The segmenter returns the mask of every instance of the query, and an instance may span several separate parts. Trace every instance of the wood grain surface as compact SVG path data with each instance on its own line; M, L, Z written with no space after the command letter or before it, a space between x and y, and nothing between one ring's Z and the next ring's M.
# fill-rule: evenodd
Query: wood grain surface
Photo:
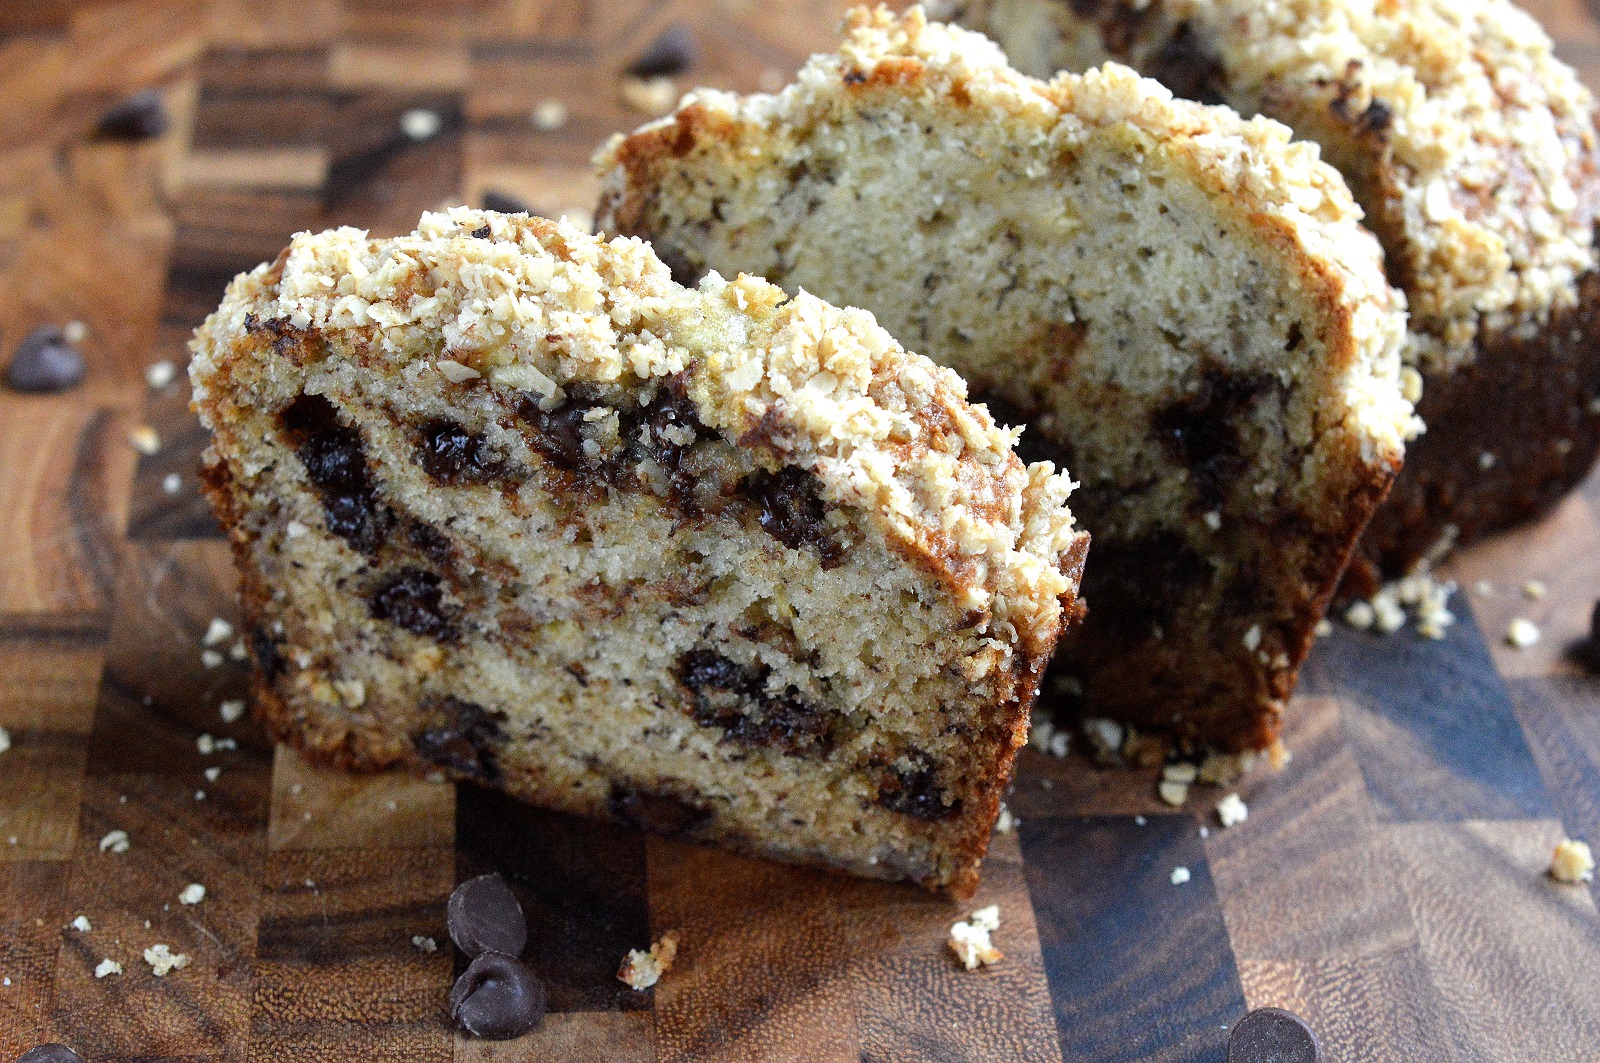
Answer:
M677 87L774 88L833 37L841 3L738 0L149 0L130 4L38 0L0 5L0 348L8 351L35 325L85 322L86 384L61 397L0 396L0 719L14 746L0 756L0 1060L47 1039L68 1042L90 1060L871 1060L1224 1060L1228 1027L1253 1006L1284 1005L1309 1019L1336 1060L1575 1060L1600 1058L1600 925L1590 887L1557 885L1543 873L1562 835L1600 842L1600 682L1576 660L1600 583L1600 480L1593 478L1546 521L1454 559L1459 622L1442 642L1339 630L1318 645L1288 718L1289 767L1241 779L1249 820L1224 831L1213 809L1223 790L1197 786L1182 810L1158 801L1154 771L1025 753L1011 805L1021 826L997 838L975 906L999 904L1001 965L969 974L952 963L943 939L963 909L915 890L771 864L534 810L489 793L411 777L332 775L270 745L253 723L220 716L246 679L226 639L204 660L203 634L233 610L234 575L193 477L202 439L181 381L152 391L145 367L184 359L184 341L234 273L275 255L293 231L347 223L394 234L440 204L512 199L541 212L588 215L597 191L586 160L598 142L647 118L623 102L620 72L668 25L691 26L699 57ZM445 994L455 972L442 905L456 881L496 868L512 879L530 918L530 960L549 984L552 1014L530 1037L504 1045L464 1040L446 1023ZM147 86L161 91L174 120L162 138L129 145L90 136L104 107ZM1600 23L1581 0L1540 0L1531 6L1592 85L1600 83ZM679 963L653 991L632 992L613 977L622 955L669 928L683 935ZM140 955L158 941L193 960L160 979ZM439 135L416 143L399 126L414 107L440 117ZM1513 617L1534 620L1544 638L1517 651L1503 637ZM127 441L139 425L154 427L163 447L142 456ZM533 111L554 99L566 112L560 128L540 128ZM115 829L130 835L126 853L100 846ZM197 881L207 896L190 907L177 894ZM106 957L123 973L95 978Z

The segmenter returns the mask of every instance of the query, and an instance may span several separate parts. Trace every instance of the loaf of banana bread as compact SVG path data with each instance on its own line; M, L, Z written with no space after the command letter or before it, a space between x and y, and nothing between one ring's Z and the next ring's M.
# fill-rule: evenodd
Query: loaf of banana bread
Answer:
M1039 77L1092 68L1111 58L1131 65L1182 95L1276 118L1318 145L1347 180L1387 254L1389 277L1409 298L1411 387L1428 430L1409 450L1404 471L1362 540L1347 583L1359 595L1447 549L1543 513L1586 474L1600 446L1600 275L1596 274L1595 223L1600 207L1600 159L1593 99L1532 17L1507 0L1304 0L1266 5L1248 0L934 0L934 11L994 37L1020 69Z
M1379 250L1339 176L1280 124L1175 99L1160 85L1119 66L1045 83L1018 74L983 36L927 21L914 8L903 17L857 10L839 53L814 58L778 96L697 92L672 115L610 144L598 159L604 187L597 223L607 231L646 237L689 283L706 270L757 272L783 287L866 308L899 340L960 371L1003 421L1029 424L1023 445L1063 463L1082 483L1073 508L1095 542L1084 579L1088 618L1061 642L1058 685L1085 714L1114 717L1197 744L1236 750L1267 745L1348 552L1399 467L1414 417L1400 387L1403 299L1385 282Z
M1025 466L1012 451L1016 436L967 403L959 377L898 346L869 316L745 277L684 288L640 241L595 239L562 222L460 209L425 216L414 235L379 241L352 229L298 235L277 261L237 278L193 342L194 403L213 436L203 478L236 552L259 714L277 737L322 760L359 769L406 765L488 785L540 804L870 875L971 892L1045 665L1072 605L1087 544L1065 505L1071 482L1047 465Z

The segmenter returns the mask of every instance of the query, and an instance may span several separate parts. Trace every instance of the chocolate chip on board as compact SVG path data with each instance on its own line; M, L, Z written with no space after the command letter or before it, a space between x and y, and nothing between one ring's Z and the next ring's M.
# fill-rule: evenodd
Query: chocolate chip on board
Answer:
M135 141L158 137L165 133L171 124L163 97L155 89L146 89L135 93L104 112L97 125L96 132L99 136L111 139Z
M497 873L480 876L464 882L455 889L447 904L448 928L451 939L463 953L474 958L490 952L516 957L521 954L526 944L527 926L524 914L515 896L501 876Z
M37 1046L25 1052L17 1059L16 1063L84 1063L81 1057L69 1047L56 1043L45 1043Z
M82 382L85 370L84 357L77 347L68 341L62 328L47 325L35 329L20 342L5 373L5 383L13 390L26 393L45 394L66 390Z
M521 1036L538 1026L546 1013L547 999L545 987L535 974L515 958L498 953L486 952L475 959L456 982L450 994L450 1007L453 1020L471 1035L491 1040L506 1040Z
M1252 1011L1236 1024L1230 1037L1227 1057L1228 1063L1320 1063L1324 1058L1321 1046L1315 1034L1301 1018L1290 1012L1272 1006Z
M697 60L697 50L690 30L683 24L674 24L666 29L636 58L626 67L626 73L638 78L648 78L677 75L689 69Z

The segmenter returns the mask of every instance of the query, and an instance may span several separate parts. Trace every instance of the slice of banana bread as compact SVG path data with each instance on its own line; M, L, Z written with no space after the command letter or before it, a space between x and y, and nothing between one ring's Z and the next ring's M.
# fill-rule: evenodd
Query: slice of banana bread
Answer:
M1343 172L1387 253L1390 278L1409 295L1411 333L1407 360L1421 372L1419 412L1429 429L1408 452L1405 470L1364 536L1350 578L1359 594L1372 591L1378 573L1397 576L1429 554L1542 514L1588 471L1600 444L1600 276L1596 274L1595 223L1600 207L1600 156L1592 97L1532 18L1508 0L1408 0L1384 4L1339 0L1263 4L1250 0L938 0L934 8L996 38L1021 70L1042 78L1119 59L1162 81L1177 94L1276 118L1322 146L1326 158Z
M602 227L651 239L658 253L691 279L705 269L756 271L789 289L866 307L896 336L963 374L1006 420L1028 419L1030 439L1083 480L1073 508L1096 542L1083 584L1089 618L1063 640L1058 656L1066 687L1082 684L1082 711L1176 734L1188 743L1237 748L1267 745L1348 551L1393 477L1414 417L1400 390L1401 297L1384 282L1379 251L1337 174L1279 124L1182 101L1122 66L1044 84L1011 71L998 49L979 34L883 12L854 12L840 53L815 58L778 97L697 93L673 115L612 143L603 153Z
M967 402L958 376L900 348L870 317L744 277L685 289L639 240L604 241L542 219L461 209L424 216L415 235L377 241L354 229L299 235L277 261L237 278L193 342L194 403L213 434L203 478L237 555L260 715L277 736L328 762L365 769L404 764L482 783L541 804L863 873L970 893L1046 661L1072 605L1087 543L1063 504L1072 484L1048 465L1025 466L1013 453L1014 436Z

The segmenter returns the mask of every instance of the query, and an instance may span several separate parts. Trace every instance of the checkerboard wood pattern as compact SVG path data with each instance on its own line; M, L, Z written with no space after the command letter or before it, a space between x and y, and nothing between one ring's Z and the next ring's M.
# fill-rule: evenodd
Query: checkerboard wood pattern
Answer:
M1542 873L1564 833L1600 842L1600 683L1571 658L1600 585L1600 480L1592 480L1546 521L1457 558L1451 572L1468 590L1454 600L1462 619L1443 642L1340 631L1318 646L1289 718L1290 767L1242 780L1249 821L1222 831L1204 786L1178 811L1156 800L1153 772L1025 754L1012 804L1021 828L998 837L975 906L1000 904L1002 965L973 974L956 969L942 943L959 907L915 890L766 863L525 808L491 793L408 777L335 775L271 747L248 718L225 723L218 707L245 692L239 661L203 662L201 640L213 617L231 616L234 575L192 475L203 440L180 383L151 392L144 367L173 359L233 273L273 256L293 231L348 223L387 233L410 229L421 208L509 196L543 212L587 213L596 197L587 154L606 136L643 120L620 100L618 72L669 24L692 27L701 57L682 82L749 90L782 82L809 50L829 45L839 10L834 0L157 0L115 4L39 0L0 6L0 342L8 351L33 325L77 319L89 325L87 384L64 397L0 396L0 719L15 743L0 764L0 1060L46 1039L67 1042L89 1059L218 1060L1223 1060L1228 1026L1252 1006L1279 1004L1306 1016L1337 1060L1576 1060L1600 1053L1600 924L1589 887L1556 885ZM442 904L456 881L491 868L509 875L529 912L532 961L550 985L552 1014L534 1035L506 1045L455 1036L443 1011L453 973ZM86 136L105 105L148 85L161 89L176 120L161 139L129 146ZM1600 85L1600 23L1581 0L1536 0L1565 55ZM631 992L613 977L621 954L671 927L683 934L679 965L653 992ZM156 941L193 956L192 965L157 979L139 955ZM439 136L416 144L399 133L399 115L420 106L442 118ZM1513 615L1538 623L1543 641L1517 652L1501 637ZM164 446L142 458L126 442L136 425L154 425ZM541 130L529 115L553 98L568 114L560 129ZM199 906L176 900L190 881L208 889ZM100 847L111 830L129 833L126 853ZM124 972L97 980L94 967L109 956ZM1537 601L1519 590L1531 578L1549 587Z

